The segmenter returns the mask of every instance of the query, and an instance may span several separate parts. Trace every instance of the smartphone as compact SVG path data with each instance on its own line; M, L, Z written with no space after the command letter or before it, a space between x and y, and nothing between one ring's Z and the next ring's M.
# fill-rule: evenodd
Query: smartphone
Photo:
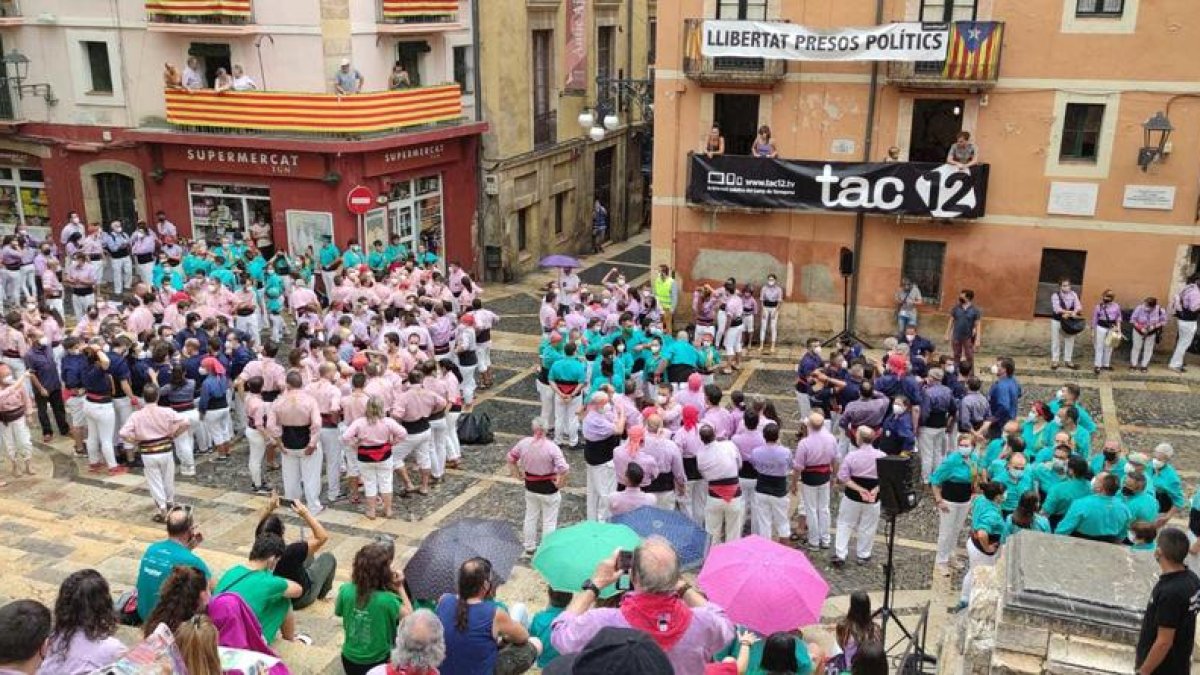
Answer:
M633 551L623 551L618 552L617 567L622 573L627 573L632 569L633 559Z
M288 508L293 508L295 501L292 499L280 497L278 501L281 506Z

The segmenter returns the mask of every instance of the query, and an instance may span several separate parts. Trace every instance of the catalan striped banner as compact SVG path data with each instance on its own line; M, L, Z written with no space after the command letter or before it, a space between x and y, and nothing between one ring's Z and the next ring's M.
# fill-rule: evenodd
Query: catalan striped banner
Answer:
M382 17L391 19L424 16L443 16L455 14L459 9L459 4L457 0L382 0Z
M215 15L224 16L250 17L252 8L252 0L147 0L145 4L147 13L152 15L175 16L211 16Z
M972 81L989 81L997 79L1003 38L1004 24L1000 22L980 22L963 21L952 24L948 50L943 72L943 76L949 80Z
M460 87L456 84L344 96L298 93L170 90L166 91L166 118L172 124L197 127L275 131L289 131L336 134L374 132L455 120L462 116Z

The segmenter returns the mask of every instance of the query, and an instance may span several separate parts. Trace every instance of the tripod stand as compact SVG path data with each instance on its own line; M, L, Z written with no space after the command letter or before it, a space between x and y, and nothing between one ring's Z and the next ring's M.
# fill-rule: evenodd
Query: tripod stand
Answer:
M925 651L926 634L928 625L925 615L919 622L915 631L910 631L892 607L894 592L894 560L897 514L884 512L883 516L887 523L887 557L884 567L885 580L881 606L875 611L875 617L880 618L881 630L881 640L887 654L891 654L898 646L907 642L907 646L901 658L901 668L898 672L908 675L924 673L923 666L926 662L936 664L936 659ZM888 646L887 637L889 623L893 623L903 635ZM924 611L927 616L928 605Z
M835 344L843 339L847 339L860 344L869 349L871 345L856 335L850 328L849 285L851 274L842 273L844 290L843 305L843 330L836 335L824 342L822 346L827 346Z

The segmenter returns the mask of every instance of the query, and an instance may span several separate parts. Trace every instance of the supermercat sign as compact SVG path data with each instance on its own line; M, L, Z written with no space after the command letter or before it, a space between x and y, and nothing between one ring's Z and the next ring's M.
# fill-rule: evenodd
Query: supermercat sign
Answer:
M947 56L951 27L947 24L925 24L917 22L894 23L871 27L818 29L793 24L774 22L707 20L702 24L700 52L706 57L745 57L805 61L944 61Z
M686 201L691 205L704 207L807 211L835 211L930 217L940 219L973 219L985 216L989 167L981 164L962 170L945 164L903 162L881 163L821 162L723 155L710 158L703 155L692 155Z

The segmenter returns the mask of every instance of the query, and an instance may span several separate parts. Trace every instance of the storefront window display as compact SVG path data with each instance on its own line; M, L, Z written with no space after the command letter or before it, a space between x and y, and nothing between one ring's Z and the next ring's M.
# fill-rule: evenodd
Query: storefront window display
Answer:
M5 167L0 167L0 224L12 226L22 222L31 227L41 227L49 224L49 205L42 171L37 169L24 169Z
M189 200L194 238L216 243L222 235L240 232L248 241L250 225L257 220L270 223L272 219L269 187L200 182L189 183Z

